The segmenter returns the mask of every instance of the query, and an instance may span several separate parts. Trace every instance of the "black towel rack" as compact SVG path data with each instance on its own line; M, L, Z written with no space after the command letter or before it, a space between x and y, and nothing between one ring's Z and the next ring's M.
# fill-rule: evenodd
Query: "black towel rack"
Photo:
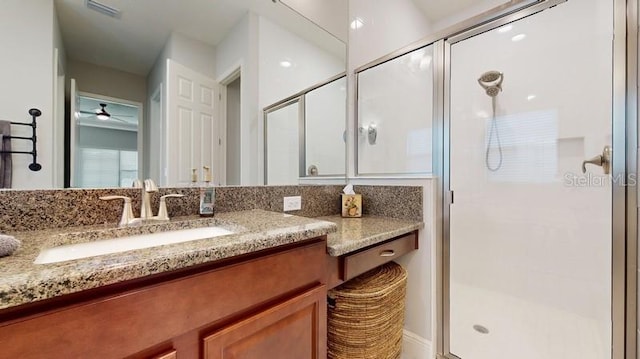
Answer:
M42 115L41 110L33 108L28 111L32 118L32 123L15 122L11 121L10 124L13 125L30 126L32 129L32 137L14 136L5 136L6 138L13 139L29 140L32 141L32 151L0 151L0 153L23 154L28 154L32 155L32 163L29 165L29 169L33 171L37 171L41 170L42 166L37 162L37 155L36 144L37 140L36 131L37 127L36 118Z

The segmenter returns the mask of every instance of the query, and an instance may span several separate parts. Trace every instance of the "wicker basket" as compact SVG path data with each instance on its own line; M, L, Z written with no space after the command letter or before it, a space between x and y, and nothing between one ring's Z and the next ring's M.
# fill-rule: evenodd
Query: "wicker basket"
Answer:
M339 359L383 359L400 358L402 347L402 343L407 275L405 270L398 264L391 262L356 277L331 291L329 291L330 305L328 312L328 358Z

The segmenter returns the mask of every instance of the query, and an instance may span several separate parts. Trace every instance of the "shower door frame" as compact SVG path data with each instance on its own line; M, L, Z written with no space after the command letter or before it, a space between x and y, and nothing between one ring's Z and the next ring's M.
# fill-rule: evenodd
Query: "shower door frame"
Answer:
M460 359L450 352L449 302L450 298L450 206L453 202L453 195L450 189L450 86L451 69L450 64L451 45L476 35L529 16L565 2L578 0L544 0L526 4L518 10L507 14L496 12L483 14L459 25L460 31L452 31L450 35L435 43L434 50L435 93L434 126L434 171L441 180L437 182L436 231L436 268L437 272L436 292L437 328L435 341L437 359ZM637 231L638 212L637 187L635 182L627 184L613 182L612 187L612 279L611 298L612 338L611 359L627 359L636 358L637 338ZM638 135L637 128L638 76L638 0L609 0L614 2L614 15L612 116L613 149L612 176L626 179L637 173L637 157Z

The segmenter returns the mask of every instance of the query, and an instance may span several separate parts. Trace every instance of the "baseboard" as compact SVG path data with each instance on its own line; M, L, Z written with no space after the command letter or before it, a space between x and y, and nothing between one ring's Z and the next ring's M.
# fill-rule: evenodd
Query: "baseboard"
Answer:
M432 358L432 345L431 341L421 337L416 334L412 332L407 330L403 330L403 347L401 359L425 359Z

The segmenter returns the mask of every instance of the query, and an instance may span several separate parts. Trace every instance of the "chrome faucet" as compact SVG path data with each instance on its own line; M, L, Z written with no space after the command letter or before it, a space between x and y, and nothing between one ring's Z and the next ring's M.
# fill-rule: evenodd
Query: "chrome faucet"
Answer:
M152 179L147 179L143 182L137 179L132 183L134 188L142 188L141 200L140 215L140 219L144 220L147 219L151 219L154 217L151 205L150 193L154 192L158 192L158 188Z

